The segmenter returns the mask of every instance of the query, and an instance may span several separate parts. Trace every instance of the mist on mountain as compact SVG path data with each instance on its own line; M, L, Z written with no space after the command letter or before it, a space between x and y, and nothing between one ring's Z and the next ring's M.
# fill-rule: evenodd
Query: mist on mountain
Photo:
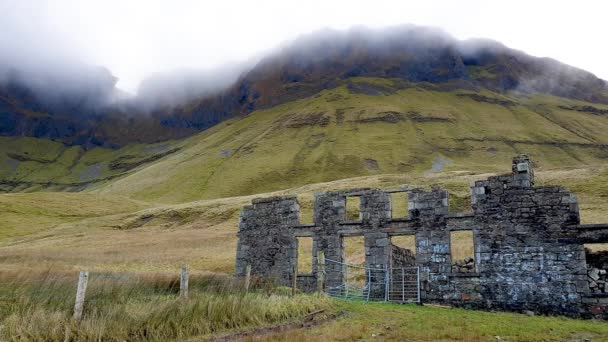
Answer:
M208 128L228 118L314 95L320 91L332 88L353 77L375 77L397 79L412 83L453 84L458 87L472 90L487 89L498 92L543 93L590 102L608 103L608 85L591 73L548 58L538 58L487 39L457 40L441 29L408 25L380 29L357 27L344 31L327 29L301 36L274 49L263 57L247 63L227 65L211 70L196 70L184 69L154 74L141 82L136 95L125 94L116 87L117 79L105 68L88 64L61 44L32 44L0 34L0 45L3 52L0 58L0 134L56 138L72 143L119 146L131 141L146 142L183 137ZM116 127L125 126L129 136L120 136Z
M201 97L213 95L233 85L249 66L245 64L239 64L235 65L226 65L215 69L205 70L183 69L154 74L143 80L138 87L136 94L132 100L134 104L144 112L177 107Z

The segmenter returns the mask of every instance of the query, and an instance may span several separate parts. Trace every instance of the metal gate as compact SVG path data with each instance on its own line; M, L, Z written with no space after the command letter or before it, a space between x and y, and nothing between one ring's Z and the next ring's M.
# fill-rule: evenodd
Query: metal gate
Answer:
M328 259L326 259L326 291L330 296L348 299L356 299L366 301L410 303L420 303L420 274L418 266L389 268L374 268L352 265Z

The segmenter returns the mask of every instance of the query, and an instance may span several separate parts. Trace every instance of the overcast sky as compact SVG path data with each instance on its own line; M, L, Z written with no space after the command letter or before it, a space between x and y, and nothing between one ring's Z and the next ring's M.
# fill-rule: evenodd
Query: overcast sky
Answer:
M133 93L142 79L154 72L169 71L178 68L213 68L226 63L239 62L255 57L302 33L307 33L323 28L346 29L353 26L383 27L408 23L439 27L460 39L483 37L497 40L509 46L537 56L548 56L592 72L603 79L608 79L608 46L606 42L608 3L600 0L552 1L511 0L507 1L470 1L388 0L356 1L304 0L300 1L278 0L237 1L233 0L204 1L199 0L0 0L0 53L28 53L34 61L41 56L62 59L75 58L107 67L119 80L118 86Z

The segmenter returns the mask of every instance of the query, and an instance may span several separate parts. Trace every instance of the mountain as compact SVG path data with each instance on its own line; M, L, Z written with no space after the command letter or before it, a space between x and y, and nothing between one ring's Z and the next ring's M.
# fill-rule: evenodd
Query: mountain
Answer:
M458 89L446 91L442 85L410 84L406 87L401 79L357 77L347 80L335 87L304 98L227 120L187 139L151 144L131 144L120 149L94 148L89 150L43 139L0 137L0 178L5 191L60 190L92 190L154 202L177 203L200 199L252 194L296 186L357 176L387 174L422 174L454 170L470 172L495 172L504 169L504 161L518 153L529 153L545 168L604 166L608 160L608 106L549 95L503 94L485 90L480 92Z
M87 149L97 146L116 148L130 143L168 140L175 136L184 137L194 132L170 132L162 126L159 119L152 116L137 115L137 108L129 104L115 86L117 79L104 68L82 67L68 73L43 70L36 74L12 70L0 78L0 135L18 137L24 136L57 140L69 145L78 145Z
M222 90L200 84L195 77L172 83L170 77L158 77L147 84L146 96L160 100L151 108L143 109L142 99L116 101L114 78L106 71L94 68L87 80L107 80L95 93L89 90L94 81L61 92L65 95L81 88L80 97L60 97L61 101L50 101L34 89L4 86L0 100L4 137L0 137L0 190L8 192L47 190L104 192L152 202L172 203L258 193L349 177L385 174L430 174L447 171L472 172L496 172L504 169L503 161L518 153L530 153L546 168L605 166L608 159L608 107L606 83L591 74L553 60L533 57L490 41L458 41L436 30L416 27L405 27L384 31L354 30L347 32L329 31L302 37L266 57L247 72L221 83ZM200 97L190 91L176 103L155 95L164 92L164 82L176 90L193 84L205 94Z
M378 31L363 29L347 31L325 31L302 37L275 53L261 60L253 69L246 73L230 88L219 94L194 101L174 111L166 123L173 127L187 127L204 128L212 121L218 121L236 114L245 115L257 109L263 109L312 95L322 90L335 88L348 79L355 77L389 78L403 81L403 88L409 83L428 83L441 86L446 90L458 88L477 91L485 89L501 93L516 91L530 94L541 93L608 105L608 84L592 74L548 58L537 58L506 47L499 43L486 40L459 41L436 29L412 26L403 27Z
M534 57L492 41L482 40L460 41L436 29L413 26L403 26L384 30L354 29L346 32L327 30L301 37L261 59L256 65L249 69L233 68L227 71L211 73L182 72L175 75L156 75L142 84L139 97L131 100L117 100L116 79L105 69L80 66L75 70L65 71L64 67L54 72L37 70L35 77L12 71L0 87L0 134L7 136L25 136L55 139L70 145L80 145L87 149L96 146L115 148L134 143L150 143L190 136L232 117L249 113L313 95L323 90L336 88L355 77L385 78L401 82L394 87L406 88L412 85L438 85L443 90L460 89L474 91L488 90L502 94L514 91L529 94L540 93L601 104L608 104L608 87L606 82L583 70L568 66L551 59ZM360 89L374 94L382 89Z

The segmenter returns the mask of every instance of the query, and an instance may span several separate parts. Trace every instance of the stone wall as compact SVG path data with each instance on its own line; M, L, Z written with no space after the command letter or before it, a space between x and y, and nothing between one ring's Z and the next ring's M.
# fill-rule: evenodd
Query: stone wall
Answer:
M580 225L578 204L575 196L559 186L534 187L533 164L527 156L521 155L512 160L511 173L474 182L471 187L473 213L449 214L449 196L448 191L435 187L428 192L420 189L397 190L360 189L315 193L314 224L303 225L298 222L299 206L296 197L278 197L255 200L243 209L239 226L239 242L237 250L236 275L242 277L247 264L252 265L253 275L274 279L281 284L288 285L297 259L297 236L313 237L313 275L302 279L302 289L314 291L317 251L324 250L327 261L325 287L338 286L342 281L341 266L331 261L344 262L343 236L363 236L365 240L366 267L385 270L398 264L415 262L420 268L421 296L424 301L478 308L557 313L572 316L590 316L603 317L608 311L608 296L600 286L606 265L588 268L583 243L608 242L608 225ZM450 253L450 232L455 230L472 230L474 243L474 259L454 266ZM408 217L391 218L391 193L408 191ZM391 243L391 237L396 235L416 235L416 250L407 255ZM346 198L357 195L361 199L359 220L346 220ZM372 281L381 281L382 272L371 271Z
M596 294L604 294L608 293L608 251L600 251L594 252L585 248L587 265L587 276L591 293Z
M282 285L289 285L293 271L293 267L297 262L297 241L292 231L294 226L298 224L299 216L299 205L295 197L275 197L263 199L254 199L251 205L244 208L240 216L236 262L235 268L237 276L245 276L246 265L251 265L251 274L261 276L268 279L273 280Z
M530 310L542 312L558 312L572 315L576 315L582 312L581 304L583 294L587 292L585 255L582 244L560 243L576 239L578 232L579 217L576 197L563 188L555 186L535 188L531 164L526 157L518 157L513 160L513 175L491 177L485 181L477 181L473 186L473 193L480 195L475 200L473 206L476 222L480 227L477 234L477 245L478 271L481 280L480 289L483 300L482 305L488 308L497 308L509 310Z
M391 265L393 268L406 267L411 267L416 265L416 259L414 254L411 250L404 248L391 244Z

